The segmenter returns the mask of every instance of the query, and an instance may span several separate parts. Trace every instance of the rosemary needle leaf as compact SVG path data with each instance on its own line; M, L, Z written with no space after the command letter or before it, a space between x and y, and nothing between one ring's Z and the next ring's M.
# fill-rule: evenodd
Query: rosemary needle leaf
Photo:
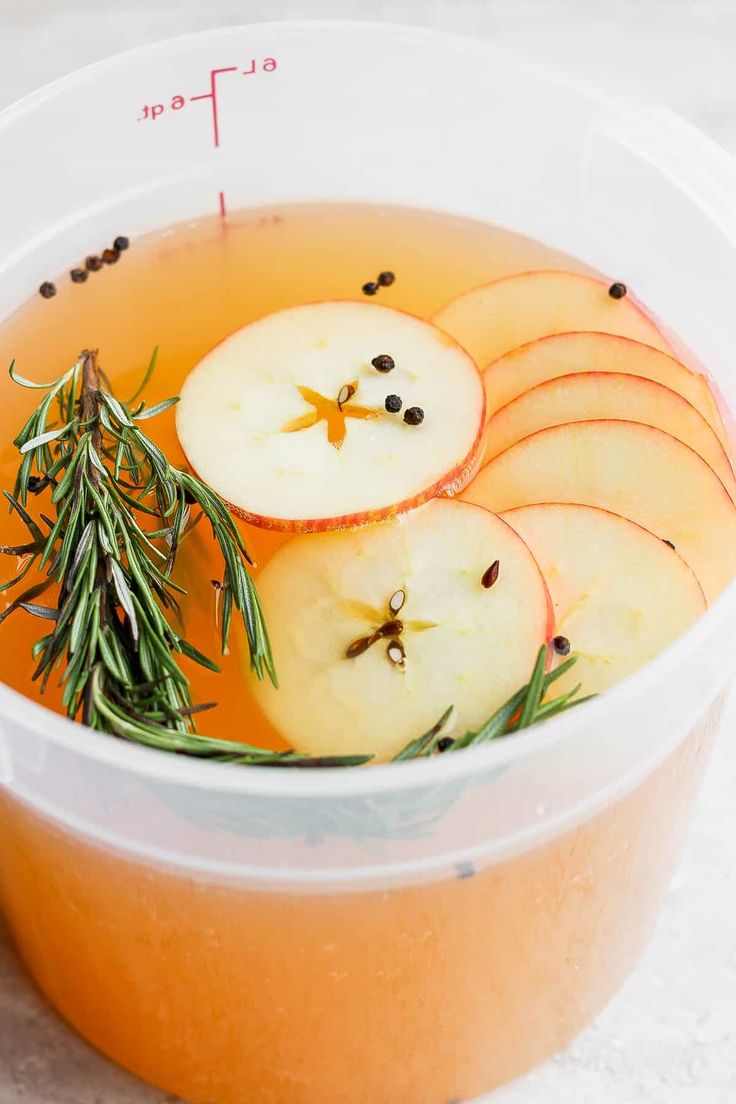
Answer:
M34 540L43 543L45 539L40 528L20 502L15 497L5 490L3 493L10 505L10 511L16 511L24 522Z
M537 720L547 720L561 712L567 711L595 698L596 694L573 698L566 695L542 707L538 713ZM579 686L575 689L579 690Z
M493 740L504 734L510 721L524 701L528 694L528 686L516 693L491 716L477 732L472 733L456 742L456 746L463 746L476 745Z
M577 656L573 654L561 664L547 673L544 677L544 692L556 681L563 675L567 673L577 662Z
M66 426L52 430L44 432L24 443L19 450L21 455L32 451L47 443L57 440L66 434L71 426L67 425Z
M146 408L133 415L135 421L142 421L156 416L173 406L179 402L179 397L175 396L162 401L151 407Z
M149 383L154 373L158 356L159 347L155 345L150 360L139 386L130 398L125 404L129 409L133 404L145 390Z
M112 415L114 420L124 427L132 427L133 424L124 407L110 393L103 391L98 391L99 396Z
M15 370L15 361L13 360L10 365L9 372L10 378L17 384L25 388L37 390L42 390L57 389L61 382L59 379L51 381L47 383L39 383L31 381L20 375ZM70 372L68 372L61 379L64 383L69 378Z
M0 585L0 594L12 588L24 580L34 566L36 561L36 557L32 555L28 555L28 559L25 565L19 573L12 579ZM0 552L4 551L2 548Z
M178 638L177 650L196 663L214 672L218 672L220 667L216 664L190 643L183 638Z
M59 617L59 611L57 608L40 605L35 603L22 601L18 603L18 607L33 615L40 618L53 621L58 621Z
M24 603L30 602L35 598L39 596L47 590L51 584L51 580L45 580L29 588L12 602L0 615L0 624L10 616L16 609L21 608Z
M438 738L442 735L455 707L450 706L435 724L426 733L407 744L394 758L394 762L404 761L414 759L427 754L432 750Z
M520 729L528 726L533 722L544 691L544 673L548 652L547 646L543 645L540 649L524 701L518 725Z

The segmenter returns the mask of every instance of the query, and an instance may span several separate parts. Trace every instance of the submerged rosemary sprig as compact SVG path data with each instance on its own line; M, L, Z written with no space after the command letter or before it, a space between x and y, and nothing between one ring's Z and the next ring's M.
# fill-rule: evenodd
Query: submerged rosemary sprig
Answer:
M528 727L580 704L594 696L577 697L582 685L577 685L558 697L545 702L544 698L550 686L575 665L577 657L573 655L558 667L546 673L549 657L549 647L545 644L540 648L530 680L497 709L477 731L469 731L455 739L446 734L453 708L448 709L430 730L409 744L395 757L394 762L428 757L438 753L442 754L485 743Z
M222 499L193 475L174 467L138 425L174 405L176 397L149 407L139 398L154 369L155 352L139 388L127 403L116 399L99 368L95 351L84 351L67 373L47 384L34 383L9 370L14 383L47 392L14 441L21 457L13 493L3 493L25 525L31 538L21 545L0 547L0 552L19 558L19 574L0 586L4 592L24 582L33 570L41 577L17 596L0 616L0 623L18 608L50 622L53 627L34 645L35 678L44 692L54 671L61 670L62 702L68 716L101 731L158 749L236 764L285 767L350 767L368 763L372 755L311 757L294 751L275 751L197 734L193 717L215 703L193 704L180 656L215 671L219 668L180 633L178 596L186 592L171 578L181 541L202 518L208 521L223 562L221 600L222 650L227 651L234 609L242 615L253 671L277 684L268 636L256 590L246 567L251 563L240 534ZM454 739L446 735L452 708L425 734L407 744L394 761L417 759L487 742L579 704L579 686L543 704L548 687L574 664L574 656L547 675L548 647L542 646L530 680L476 731ZM27 508L29 497L49 491L53 516L32 517ZM55 604L41 604L36 600L51 589Z
M19 574L0 588L4 591L24 581L34 569L42 578L20 594L0 616L0 622L19 607L53 624L34 647L35 677L44 692L54 671L61 667L62 703L69 717L80 718L91 727L141 742L197 754L199 738L193 737L193 715L206 707L192 704L188 680L179 663L182 656L216 671L216 665L193 646L178 629L179 611L177 595L185 592L171 578L181 540L201 518L208 522L223 562L222 603L222 648L226 651L234 609L243 617L253 671L276 681L268 637L256 591L246 567L250 562L238 529L221 499L197 478L172 466L139 425L177 402L171 398L148 408L136 395L126 404L114 397L98 368L96 352L85 351L67 373L46 385L20 378L11 364L10 375L18 385L47 392L14 441L21 458L13 492L4 494L29 531L29 542L0 550L20 558ZM27 509L29 497L49 489L52 514L35 520ZM42 606L36 600L51 589L55 603ZM153 371L154 353L144 383ZM197 749L186 746L193 738Z

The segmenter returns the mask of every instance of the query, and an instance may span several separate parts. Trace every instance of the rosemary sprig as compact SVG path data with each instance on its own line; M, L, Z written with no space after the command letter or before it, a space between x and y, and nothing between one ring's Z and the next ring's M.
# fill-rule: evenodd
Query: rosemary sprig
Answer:
M545 674L549 658L549 647L545 644L540 648L530 680L497 709L477 731L469 731L457 738L451 738L445 735L451 710L447 710L434 726L423 735L410 743L395 757L394 762L420 758L425 758L437 753L444 754L471 746L476 746L523 729L580 704L594 696L577 697L581 688L580 683L555 699L545 702L544 698L550 686L575 665L577 657L573 655L558 667Z
M69 371L49 384L36 384L19 376L11 364L10 377L21 386L47 391L15 439L20 458L13 494L4 494L29 531L29 541L0 551L21 557L21 570L2 590L20 584L34 568L43 577L17 597L0 616L0 622L19 607L52 623L52 629L34 645L35 678L44 692L54 671L61 668L62 702L68 716L120 737L201 755L192 717L200 709L191 702L188 679L180 666L181 656L216 671L217 666L193 646L177 628L181 589L171 577L181 540L201 518L208 522L223 562L222 647L227 648L234 609L242 616L249 647L251 666L258 676L276 678L268 637L254 584L246 568L250 561L238 529L221 499L197 478L172 466L138 424L176 403L172 398L147 409L144 402L121 403L103 384L95 352L85 350ZM43 514L35 521L27 509L29 498L49 488L53 517ZM43 606L35 600L51 589L55 603Z

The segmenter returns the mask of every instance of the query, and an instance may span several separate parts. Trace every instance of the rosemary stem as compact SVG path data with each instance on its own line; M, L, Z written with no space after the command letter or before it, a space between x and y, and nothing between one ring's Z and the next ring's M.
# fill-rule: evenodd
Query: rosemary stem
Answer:
M92 445L99 456L102 452L102 430L99 416L100 412L100 379L97 364L97 350L84 350L81 356L82 368L81 408L83 420L87 423L92 425ZM88 470L90 478L97 488L100 483L100 472L92 463L88 461Z

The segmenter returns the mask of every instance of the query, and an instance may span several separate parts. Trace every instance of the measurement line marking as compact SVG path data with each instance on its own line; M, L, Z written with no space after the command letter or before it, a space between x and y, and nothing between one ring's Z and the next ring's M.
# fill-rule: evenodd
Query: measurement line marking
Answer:
M219 212L221 217L225 218L227 214L226 202L224 192L220 190L218 194L219 198Z
M213 135L214 145L216 149L220 144L217 92L217 76L224 73L237 71L239 66L232 66L220 68L210 70L210 92L190 97L190 101L210 100L212 105L212 115Z

